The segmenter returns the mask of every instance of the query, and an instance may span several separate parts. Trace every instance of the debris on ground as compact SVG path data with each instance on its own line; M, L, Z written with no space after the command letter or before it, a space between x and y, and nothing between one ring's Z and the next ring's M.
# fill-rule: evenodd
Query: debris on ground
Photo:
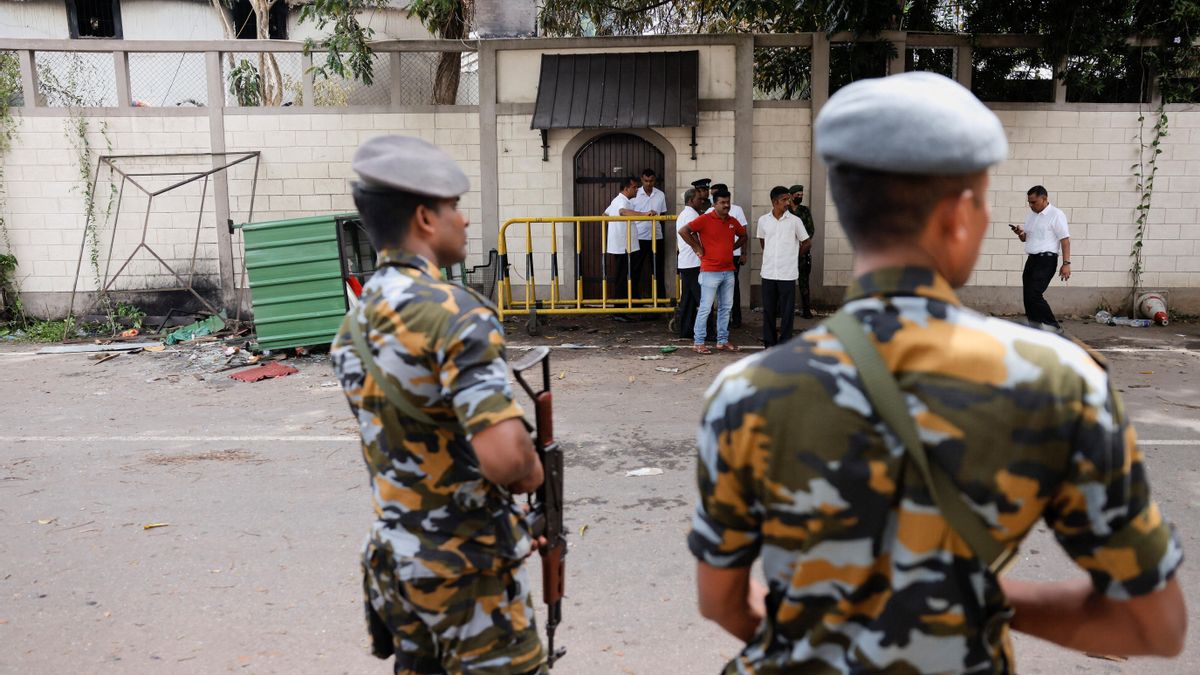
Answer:
M92 357L96 359L92 365L94 366L116 358L121 355L121 352L112 352L114 353L109 353L98 358Z
M143 530L147 530L165 527L169 526L169 523L151 523L143 525Z
M675 346L668 345L661 348L660 351L663 354L670 354L675 352L679 350L679 347Z
M166 336L165 340L166 344L171 345L205 336L209 336L225 328L225 320L219 315L212 315L206 319L197 321L177 329Z
M681 371L679 368L657 367L656 366L655 371L673 374L677 374Z
M251 383L260 381L265 379L269 379L291 375L299 372L298 369L273 361L273 362L246 369L230 375L230 378L244 382Z
M639 357L640 360L647 361L658 360L662 360L666 357L660 353L659 355L655 355L643 356Z
M635 470L630 470L625 473L626 477L640 477L662 475L665 471L660 468L643 467Z
M101 344L87 344L57 345L44 347L38 350L36 354L57 354L103 352L114 352L144 349L160 346L158 342L127 342L125 343Z

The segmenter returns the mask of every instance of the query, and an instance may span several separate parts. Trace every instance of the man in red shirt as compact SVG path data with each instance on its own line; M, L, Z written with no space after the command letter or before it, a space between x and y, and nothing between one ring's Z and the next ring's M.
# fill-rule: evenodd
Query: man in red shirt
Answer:
M694 351L701 354L712 354L711 350L705 346L707 323L715 299L717 303L717 350L735 352L741 349L729 342L729 321L733 301L735 268L733 251L744 244L747 233L742 224L730 216L731 196L727 190L713 191L714 209L678 229L679 235L701 259L700 275L701 300L694 327Z

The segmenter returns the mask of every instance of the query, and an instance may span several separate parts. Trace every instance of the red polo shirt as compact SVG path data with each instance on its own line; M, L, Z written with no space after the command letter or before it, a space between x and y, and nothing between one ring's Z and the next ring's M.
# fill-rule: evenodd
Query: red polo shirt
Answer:
M730 216L720 219L715 211L699 216L688 224L689 229L699 237L704 250L700 268L702 272L714 272L735 271L733 256L735 236L746 237L746 230L737 220Z

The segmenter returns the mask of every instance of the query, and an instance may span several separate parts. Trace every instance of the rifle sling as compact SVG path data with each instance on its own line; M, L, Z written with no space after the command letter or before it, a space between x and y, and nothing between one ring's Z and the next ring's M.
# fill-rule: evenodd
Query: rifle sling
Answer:
M867 396L879 417L901 440L909 457L917 467L934 503L949 525L993 574L1000 574L1015 557L1016 548L1010 549L994 538L980 516L971 509L948 473L941 466L931 462L922 443L901 389L856 317L843 309L825 322L826 327L840 342L857 369Z
M387 399L402 415L419 423L434 426L439 425L436 421L410 401L382 372L375 361L365 335L363 328L356 316L348 316L347 320L353 344L359 357L367 372L378 386L384 393Z

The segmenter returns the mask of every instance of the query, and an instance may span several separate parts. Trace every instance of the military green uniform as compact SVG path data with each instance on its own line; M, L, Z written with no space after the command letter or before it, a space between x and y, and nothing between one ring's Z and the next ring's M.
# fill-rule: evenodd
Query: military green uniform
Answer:
M760 557L769 590L766 621L755 637L727 667L726 673L941 672L1006 673L1015 669L1006 624L1008 610L997 580L942 517L896 436L886 429L869 403L856 370L835 337L821 325L785 345L727 367L711 388L699 433L699 501L688 546L699 560L720 568L748 567ZM903 268L868 273L849 288L847 308L863 323L900 386L931 461L944 468L998 541L1017 543L1042 519L1105 597L1120 601L1160 590L1182 562L1181 545L1151 499L1141 453L1102 362L1085 349L1058 336L979 314L962 306L948 283L929 269Z
M532 550L528 527L511 494L483 477L469 437L491 425L523 415L508 383L503 330L489 301L465 287L442 281L435 265L418 255L383 250L378 269L332 345L332 362L361 432L376 516L363 552L365 604L377 656L394 652L396 673L523 673L544 671L542 647L536 631L526 572L521 563ZM350 320L363 325L377 365L415 406L436 424L422 423L397 409L362 365L348 328Z
M800 255L799 260L799 289L802 313L807 316L811 314L811 303L810 280L812 268L812 257L811 248ZM794 204L790 210L795 215L801 219L804 224L810 241L814 241L815 229L810 209L802 204Z

